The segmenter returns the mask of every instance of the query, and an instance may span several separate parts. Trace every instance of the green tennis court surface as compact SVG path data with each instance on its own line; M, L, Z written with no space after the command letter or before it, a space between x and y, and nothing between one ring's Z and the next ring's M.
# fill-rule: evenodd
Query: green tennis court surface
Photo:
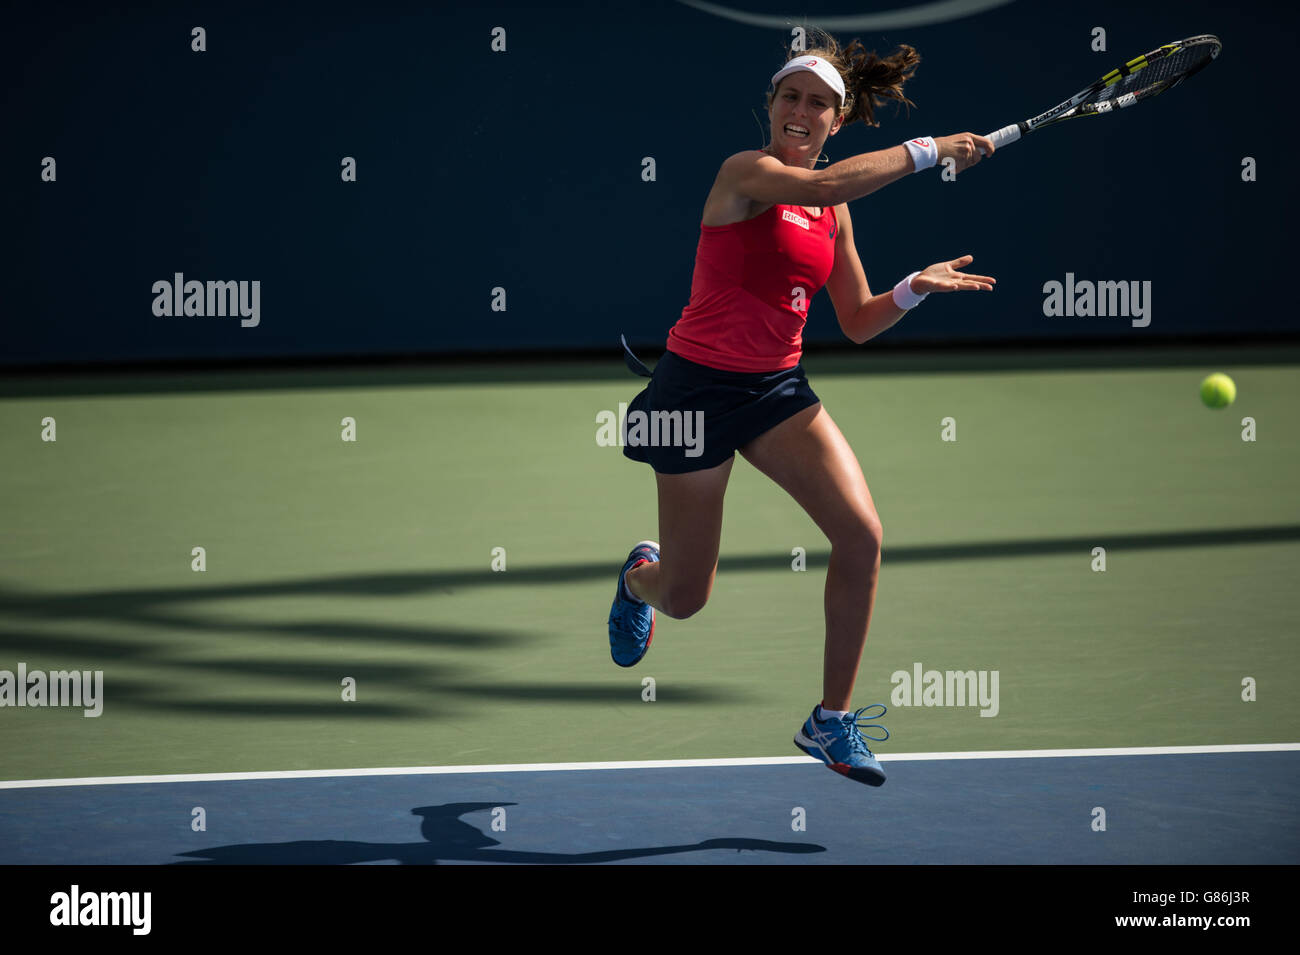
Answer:
M789 739L820 695L825 540L794 503L744 462L737 464L728 493L720 572L710 605L687 622L660 617L651 654L631 671L610 663L605 629L616 573L631 544L657 533L653 474L596 441L598 413L630 400L641 386L612 349L608 364L144 376L7 382L0 403L4 542L0 557L0 670L103 670L103 715L52 707L0 708L0 779L353 767L797 755ZM1292 742L1300 739L1296 593L1300 530L1296 355L1249 350L1191 358L1147 351L1098 367L1049 356L996 360L936 356L921 363L809 357L810 381L858 454L885 527L885 558L855 705L891 700L895 671L997 673L998 705L890 706L882 753ZM1236 379L1238 402L1223 412L1199 404L1198 382L1213 370ZM57 442L40 440L45 417L57 420ZM807 572L792 571L793 548L807 550ZM357 441L341 441L342 419L355 418ZM1257 441L1241 441L1244 416L1256 420ZM956 419L956 442L939 439L947 416ZM206 572L191 570L193 548L205 548ZM1106 571L1093 571L1095 547L1106 548ZM654 702L642 700L644 677L656 681ZM505 571L493 571L494 548L504 548ZM1255 701L1243 701L1243 681L1255 681ZM342 700L347 678L355 681L355 703Z

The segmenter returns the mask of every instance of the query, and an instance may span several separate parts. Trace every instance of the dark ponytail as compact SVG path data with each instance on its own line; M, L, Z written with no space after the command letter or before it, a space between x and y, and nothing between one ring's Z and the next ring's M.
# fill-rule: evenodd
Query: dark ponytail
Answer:
M869 53L858 40L853 40L842 55L846 69L841 70L849 100L845 108L844 125L859 121L871 126L880 126L875 117L876 108L889 100L908 106L916 105L903 92L904 83L911 78L920 60L919 54L911 45L901 44L890 56L878 57L874 51Z

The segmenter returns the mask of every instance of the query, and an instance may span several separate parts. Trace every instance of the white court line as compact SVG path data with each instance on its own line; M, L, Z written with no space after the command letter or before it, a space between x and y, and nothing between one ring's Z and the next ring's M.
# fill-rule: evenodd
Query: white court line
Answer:
M107 785L381 776L479 774L597 770L796 765L820 766L819 761L803 756L589 762L338 769L124 776L15 780L0 780L0 790L12 789ZM882 762L939 760L1089 757L1300 751L1300 743L1277 743L1120 748L949 752L945 753L877 754Z

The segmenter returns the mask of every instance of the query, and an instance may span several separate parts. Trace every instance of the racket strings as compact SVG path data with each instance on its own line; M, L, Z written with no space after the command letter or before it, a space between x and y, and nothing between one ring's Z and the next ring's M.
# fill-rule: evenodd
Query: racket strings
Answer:
M1112 99L1131 93L1138 98L1144 98L1161 92L1188 75L1197 71L1212 59L1211 49L1205 43L1194 46L1183 47L1168 55L1147 61L1147 65L1121 78L1111 89L1108 98Z

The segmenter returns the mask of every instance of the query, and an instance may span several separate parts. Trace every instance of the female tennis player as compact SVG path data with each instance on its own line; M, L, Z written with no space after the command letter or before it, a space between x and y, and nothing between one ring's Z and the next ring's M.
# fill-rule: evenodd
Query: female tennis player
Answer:
M888 58L867 53L857 40L842 50L834 38L822 33L815 49L790 59L772 78L767 100L772 142L762 150L741 151L724 161L704 205L690 300L668 335L667 348L648 385L629 405L624 432L625 455L653 466L657 479L660 543L644 541L635 546L620 572L609 624L611 655L625 668L640 662L651 644L656 610L681 620L702 609L712 590L718 560L724 496L736 451L790 494L828 538L831 548L824 602L826 627L822 697L795 737L796 746L848 778L876 786L886 778L860 730L885 728L862 720L883 717L883 703L851 711L851 697L868 631L881 559L882 525L855 454L808 384L800 359L808 302L825 285L845 336L860 345L891 327L930 293L993 288L994 278L958 271L972 261L970 254L911 273L889 291L872 293L857 254L847 202L950 158L959 173L995 150L988 138L970 133L917 139L815 169L823 144L852 121L877 126L874 110L888 99L912 105L902 92L920 60L914 48L902 45ZM904 230L873 222L877 236L899 230L928 245L943 234L920 211ZM629 351L629 363L650 375Z

